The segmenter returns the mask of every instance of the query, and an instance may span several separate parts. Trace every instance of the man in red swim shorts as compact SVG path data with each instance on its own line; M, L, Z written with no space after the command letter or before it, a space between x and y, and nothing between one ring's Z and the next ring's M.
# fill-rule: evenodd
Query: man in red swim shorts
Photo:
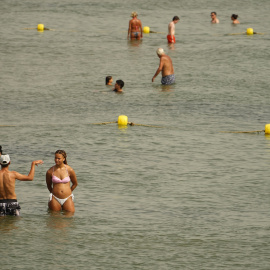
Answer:
M178 16L174 16L171 22L169 23L168 28L168 33L167 37L168 43L175 43L175 35L174 37L175 31L175 24L180 20Z

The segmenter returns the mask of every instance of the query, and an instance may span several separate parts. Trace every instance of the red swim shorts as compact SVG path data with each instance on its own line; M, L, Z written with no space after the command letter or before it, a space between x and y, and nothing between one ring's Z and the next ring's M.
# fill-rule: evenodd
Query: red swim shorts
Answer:
M168 44L169 43L175 43L175 37L174 35L172 39L171 35L167 35Z

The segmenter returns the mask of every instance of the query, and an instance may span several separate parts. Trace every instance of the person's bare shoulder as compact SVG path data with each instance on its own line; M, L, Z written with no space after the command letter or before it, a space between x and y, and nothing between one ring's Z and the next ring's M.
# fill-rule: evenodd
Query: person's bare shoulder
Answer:
M71 166L67 165L66 166L69 173L74 172L73 168Z
M9 170L8 175L10 179L10 180L15 181L17 179L17 175L21 175L17 172L15 171L10 171Z
M48 174L52 174L53 169L53 165L52 167L48 169L46 173Z

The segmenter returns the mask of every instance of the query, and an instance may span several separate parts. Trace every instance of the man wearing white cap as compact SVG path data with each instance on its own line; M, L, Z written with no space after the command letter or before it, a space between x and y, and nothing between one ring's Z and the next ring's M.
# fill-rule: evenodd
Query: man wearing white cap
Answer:
M10 160L10 156L1 154L0 159L1 168L0 173L0 216L10 215L15 216L20 216L20 208L15 192L15 180L26 181L31 181L34 179L35 169L35 165L44 164L42 160L33 161L31 167L30 171L28 175L23 175L15 171L9 171Z
M158 68L155 74L152 79L152 82L154 82L154 80L158 75L161 71L162 73L162 78L161 83L164 85L169 85L174 83L175 81L174 69L173 66L171 58L167 55L165 53L163 49L162 48L158 48L156 52L158 56L160 59L160 63Z

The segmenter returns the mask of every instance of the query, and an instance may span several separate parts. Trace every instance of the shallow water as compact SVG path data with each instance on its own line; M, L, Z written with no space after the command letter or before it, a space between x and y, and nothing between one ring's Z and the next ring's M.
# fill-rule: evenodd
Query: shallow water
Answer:
M1 269L114 269L269 269L269 183L270 137L263 132L251 134L219 132L261 130L270 122L269 107L269 1L180 1L168 1L165 9L163 1L93 1L24 1L18 2L5 0L0 3L2 13L0 18L1 92L1 125L14 125L9 127L0 127L1 141L4 151L10 154L12 161L10 169L27 174L32 160L43 159L45 164L37 168L34 182L16 182L16 193L22 209L20 218L0 218ZM54 151L64 148L68 154L68 162L77 174L79 185L74 192L76 212L73 217L49 213L47 209L48 193L45 182L45 173L54 163ZM151 82L159 62L155 50L162 46L173 61L177 83L169 88L160 86L160 76ZM162 34L145 34L141 42L131 42L126 39L129 16L136 9L143 24ZM92 123L116 121L120 114L128 115L129 121L139 124L156 125L162 128L135 126L120 128L116 125L92 125ZM166 37L167 26L173 15L179 15L180 21L176 26L176 43L174 47L168 47ZM114 94L104 84L106 75L112 75L114 80L123 79L125 83L123 96ZM209 14L213 10L217 11L220 24L211 26ZM23 30L35 27L39 22L56 31ZM245 32L249 27L265 35L227 35ZM233 26L229 20L232 13L239 14L240 25Z

